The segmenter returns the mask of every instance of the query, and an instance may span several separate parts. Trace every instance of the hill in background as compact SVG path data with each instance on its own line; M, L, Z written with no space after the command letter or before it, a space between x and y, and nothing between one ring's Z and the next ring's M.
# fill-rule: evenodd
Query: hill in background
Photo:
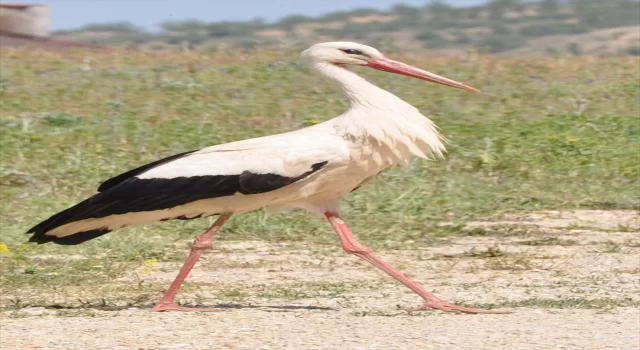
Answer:
M206 22L191 20L162 22L160 32L151 33L129 22L90 24L78 29L55 32L53 37L97 44L122 45L159 50L186 46L198 50L211 50L227 47L260 48L281 45L307 45L318 41L349 40L367 43L387 50L430 51L441 54L457 54L463 50L476 49L492 53L532 55L540 54L640 55L640 2L636 0L543 0L539 1L493 0L482 6L466 7L455 7L436 0L419 7L397 4L387 11L367 9L328 13L320 17L292 15L273 23L268 23L261 19L242 22Z

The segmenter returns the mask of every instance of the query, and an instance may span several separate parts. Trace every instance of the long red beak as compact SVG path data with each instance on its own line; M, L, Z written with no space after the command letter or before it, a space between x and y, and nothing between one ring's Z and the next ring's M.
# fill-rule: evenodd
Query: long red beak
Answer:
M404 63L386 58L382 58L374 59L370 60L366 66L379 70L395 73L420 79L452 87L479 93L480 90L456 81L434 74Z

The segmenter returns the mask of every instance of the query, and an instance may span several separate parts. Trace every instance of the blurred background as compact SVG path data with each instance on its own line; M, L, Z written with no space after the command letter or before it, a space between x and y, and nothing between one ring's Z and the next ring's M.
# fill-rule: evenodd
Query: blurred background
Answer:
M216 1L192 0L151 0L103 1L50 0L41 2L3 3L0 7L0 46L93 44L123 46L151 50L168 50L185 49L208 51L231 47L248 49L287 45L304 46L318 41L347 40L363 42L383 49L416 52L428 50L433 53L456 55L471 49L489 53L513 55L583 54L615 56L640 54L640 3L636 0L430 0L415 0L400 2L389 0L334 0L312 1L286 0L264 1L254 0Z

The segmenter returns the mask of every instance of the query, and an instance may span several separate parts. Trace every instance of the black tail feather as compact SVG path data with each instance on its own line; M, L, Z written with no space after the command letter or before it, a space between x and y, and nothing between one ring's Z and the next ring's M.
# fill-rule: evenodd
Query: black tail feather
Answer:
M62 237L48 236L43 233L47 231L29 231L34 233L29 240L29 242L34 242L40 244L51 242L62 245L76 245L95 238L103 235L112 231L108 229L97 229L99 230L94 230L75 233L71 235Z
M65 224L76 221L90 210L94 201L95 195L67 209L60 212L41 222L28 230L27 234L31 233L32 235L28 241L40 244L51 242L63 245L75 245L100 236L111 231L105 228L92 230L83 232L78 232L68 236L60 237L46 235L47 232Z

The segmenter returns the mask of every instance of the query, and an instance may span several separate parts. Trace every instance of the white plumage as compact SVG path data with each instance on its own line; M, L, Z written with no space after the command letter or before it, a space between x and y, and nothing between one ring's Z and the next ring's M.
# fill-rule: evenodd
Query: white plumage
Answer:
M221 215L217 223L197 238L187 262L161 302L154 310L192 310L173 304L173 298L203 249L211 248L211 237L231 215L263 208L303 208L326 216L342 240L343 248L380 268L409 287L425 299L424 307L472 313L485 311L448 304L432 295L372 254L368 249L357 242L339 216L339 205L343 197L387 168L400 164L407 164L412 157L429 158L442 156L445 149L442 137L433 123L415 108L392 94L368 82L347 68L351 65L366 66L472 91L478 91L471 87L387 58L374 48L350 42L329 42L315 45L302 52L301 56L306 65L331 80L349 99L350 107L344 114L319 124L296 131L213 146L161 160L120 175L103 183L96 195L48 219L31 229L31 241L42 243L77 244L122 227L169 219L188 219L213 215Z

